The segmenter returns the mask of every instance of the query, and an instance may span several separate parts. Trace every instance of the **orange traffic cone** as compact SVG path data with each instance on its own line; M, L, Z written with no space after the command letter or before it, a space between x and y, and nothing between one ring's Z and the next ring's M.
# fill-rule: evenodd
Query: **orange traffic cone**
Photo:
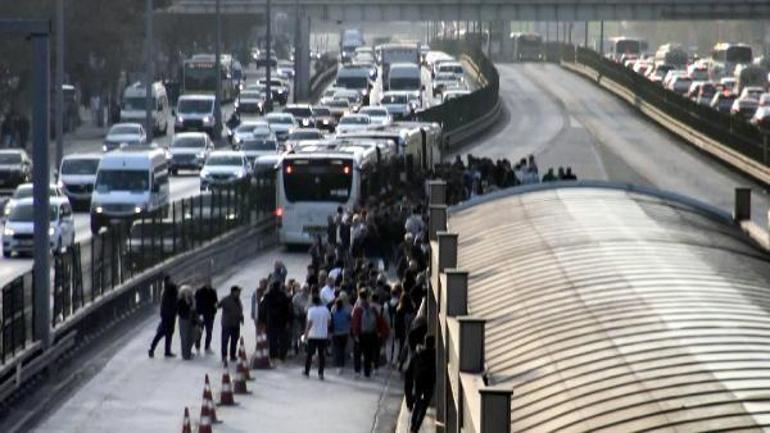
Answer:
M212 421L210 412L208 406L204 403L201 408L200 421L198 429L198 433L213 433L212 428Z
M247 387L246 380L244 372L248 371L243 363L239 362L236 368L234 384L234 393L242 395L245 394L249 394Z
M220 423L221 421L217 419L216 409L216 405L214 404L213 395L211 390L209 378L208 373L205 376L205 382L203 394L203 405L207 407L211 418L211 423Z
M238 358L242 360L247 360L247 356L245 348L244 339L241 335L239 343Z
M269 351L267 339L262 329L259 329L256 337L256 349L251 361L251 369L271 369L272 367L269 358Z
M187 407L185 407L184 414L183 424L182 429L182 433L192 433L192 428L190 419L189 410Z
M230 377L227 371L223 374L222 381L222 388L220 396L220 400L219 404L223 406L232 406L237 405L235 401Z

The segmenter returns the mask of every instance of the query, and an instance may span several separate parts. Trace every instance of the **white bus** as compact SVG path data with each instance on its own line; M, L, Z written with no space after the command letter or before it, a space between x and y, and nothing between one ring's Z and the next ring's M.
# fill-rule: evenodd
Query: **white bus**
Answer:
M628 57L638 58L648 50L648 44L646 40L639 38L622 36L609 39L609 53L607 53L607 57L617 62L619 62Z
M328 216L336 213L338 207L345 209L353 209L365 197L370 188L377 188L372 183L375 176L378 158L382 158L382 150L378 151L374 146L356 146L348 141L337 146L321 146L314 148L307 148L296 153L285 154L278 166L280 171L277 175L277 204L276 215L280 218L279 239L282 244L311 244L316 236L325 234Z
M169 203L169 175L165 152L161 149L141 148L123 149L105 154L100 161L96 176L95 184L91 199L91 229L94 234L98 233L100 228L112 222L129 221L147 215L154 215L163 210Z

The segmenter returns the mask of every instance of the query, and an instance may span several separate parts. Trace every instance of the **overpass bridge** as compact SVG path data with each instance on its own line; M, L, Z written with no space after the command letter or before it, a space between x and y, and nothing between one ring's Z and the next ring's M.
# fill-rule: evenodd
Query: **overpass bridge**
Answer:
M770 2L763 0L539 0L274 0L270 3L276 11L292 12L298 7L307 16L315 20L328 21L419 21L442 20L514 21L567 21L697 19L761 19L770 17ZM178 0L163 13L184 14L214 14L216 0ZM263 14L267 0L220 0L223 14Z

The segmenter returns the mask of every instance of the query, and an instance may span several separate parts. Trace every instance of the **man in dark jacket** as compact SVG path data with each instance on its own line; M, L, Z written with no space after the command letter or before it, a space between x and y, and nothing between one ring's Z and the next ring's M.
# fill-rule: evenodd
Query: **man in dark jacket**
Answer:
M264 298L261 306L264 310L260 312L260 317L264 322L266 329L270 354L270 358L285 358L286 349L283 346L290 318L290 301L283 290L280 282L274 280Z
M240 325L244 323L243 307L240 298L241 288L236 285L231 287L230 294L224 298L217 304L222 310L222 317L221 321L222 327L222 333L221 354L224 366L227 367L228 343L229 349L230 360L234 362L237 361L236 354L237 348L237 344L240 334Z
M434 390L436 378L436 369L435 338L431 335L426 336L424 346L419 346L414 360L415 400L412 412L410 431L413 433L419 432L419 430L432 397Z
M165 337L165 350L164 355L167 357L173 357L176 355L171 352L172 341L177 313L178 297L178 288L167 274L164 278L164 288L161 299L161 305L160 312L161 320L148 352L150 358L154 358L154 350L161 339Z
M214 321L217 310L217 304L218 300L216 291L212 288L210 284L206 284L196 291L195 296L195 304L197 312L201 315L204 328L206 333L205 342L205 351L208 353L213 353L210 347L211 343L213 326ZM195 344L197 350L200 350L200 337Z

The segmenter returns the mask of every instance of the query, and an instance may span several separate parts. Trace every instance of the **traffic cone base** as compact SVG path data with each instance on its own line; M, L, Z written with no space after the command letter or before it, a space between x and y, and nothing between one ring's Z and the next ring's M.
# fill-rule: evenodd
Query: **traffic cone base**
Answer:
M251 361L251 369L271 369L272 367L269 357L269 350L266 337L263 331L259 329L256 339L256 348L254 356Z
M182 433L192 433L192 429L189 412L189 408L185 407L184 416L183 420Z
M242 395L245 394L249 394L247 387L246 380L244 375L244 371L243 364L239 363L235 375L235 379L233 385L234 393Z
M222 390L220 395L220 399L219 406L232 406L236 405L234 397L232 385L229 374L228 372L224 372L222 379Z

